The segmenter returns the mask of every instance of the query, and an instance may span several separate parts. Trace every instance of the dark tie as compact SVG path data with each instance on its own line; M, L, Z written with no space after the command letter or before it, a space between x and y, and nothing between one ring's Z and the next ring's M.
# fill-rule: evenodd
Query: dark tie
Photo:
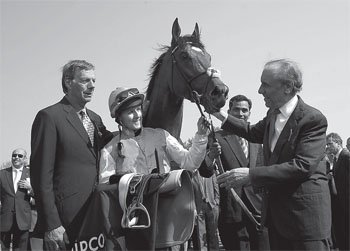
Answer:
M275 145L277 141L277 139L275 135L275 124L277 116L280 112L280 110L279 109L275 109L272 113L270 121L269 134L269 140L270 148L271 152L273 152Z
M90 119L84 111L81 111L80 113L82 120L83 125L86 131L87 132L92 145L93 147L94 143L94 128L93 124Z
M334 156L333 161L333 171L335 166L336 165L337 159L338 158Z

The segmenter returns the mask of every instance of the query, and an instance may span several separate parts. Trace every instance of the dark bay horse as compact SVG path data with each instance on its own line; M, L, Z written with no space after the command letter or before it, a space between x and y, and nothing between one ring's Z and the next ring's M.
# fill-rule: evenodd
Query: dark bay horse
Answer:
M198 24L196 23L195 28L192 35L188 35L180 36L181 30L177 17L172 25L172 37L171 46L165 46L161 49L165 51L154 63L151 68L151 77L146 94L146 100L145 104L147 107L143 120L143 125L147 127L162 128L166 130L179 140L183 116L183 102L185 98L193 102L197 100L204 106L205 110L213 112L224 106L227 99L228 92L228 88L220 79L211 67L211 58L200 39Z

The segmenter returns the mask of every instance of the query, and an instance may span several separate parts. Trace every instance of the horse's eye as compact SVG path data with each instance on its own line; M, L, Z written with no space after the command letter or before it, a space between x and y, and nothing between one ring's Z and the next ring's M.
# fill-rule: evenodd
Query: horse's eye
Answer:
M187 59L189 56L187 52L181 52L181 56L183 59Z

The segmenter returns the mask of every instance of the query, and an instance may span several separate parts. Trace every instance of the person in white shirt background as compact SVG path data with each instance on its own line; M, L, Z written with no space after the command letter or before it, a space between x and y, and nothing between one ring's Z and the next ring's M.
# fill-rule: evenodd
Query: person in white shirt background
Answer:
M25 166L27 154L24 149L19 148L12 151L12 166L0 171L0 185L1 213L0 217L1 239L1 246L2 250L9 250L12 241L12 250L27 250L28 248L29 230L31 226L31 212L30 201L32 194L32 190L29 177L29 169Z

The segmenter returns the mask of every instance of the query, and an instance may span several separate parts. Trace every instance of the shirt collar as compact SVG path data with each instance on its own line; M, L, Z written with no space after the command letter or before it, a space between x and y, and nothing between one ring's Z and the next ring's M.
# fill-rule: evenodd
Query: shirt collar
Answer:
M340 150L339 148L339 150L335 156L336 160L338 160L340 154L343 149L342 147Z
M281 107L279 109L281 113L284 117L289 118L295 109L297 105L298 101L298 98L296 94L293 98L292 98L285 104Z
M15 172L16 170L22 172L23 170L23 166L20 168L18 168L12 167L12 171Z
M85 112L83 113L88 114L86 112L86 108L81 109L79 112L78 110L78 114L82 113L80 112Z

